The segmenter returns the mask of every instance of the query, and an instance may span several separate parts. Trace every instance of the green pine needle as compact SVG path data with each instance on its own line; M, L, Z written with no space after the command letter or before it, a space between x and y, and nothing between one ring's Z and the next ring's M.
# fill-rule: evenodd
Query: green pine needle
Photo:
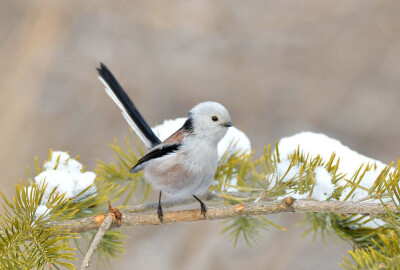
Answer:
M3 199L4 213L0 215L0 269L43 269L52 266L56 268L61 267L74 269L74 266L69 261L76 260L73 252L74 248L70 248L69 241L77 236L69 231L61 228L47 228L45 225L50 218L53 221L62 221L70 219L76 211L69 209L70 201L64 198L62 194L53 194L46 204L49 210L38 217L34 216L43 196L45 186L33 186L29 193L27 191L27 186L22 183L15 185L16 192L13 200L8 200L5 195L1 193Z
M261 232L264 230L268 230L270 225L282 230L286 230L286 229L261 216L256 217L240 217L230 218L222 222L223 225L226 225L224 229L222 229L222 233L227 235L230 240L233 240L233 244L234 248L236 247L240 236L242 236L248 248L253 248L258 242L261 236Z

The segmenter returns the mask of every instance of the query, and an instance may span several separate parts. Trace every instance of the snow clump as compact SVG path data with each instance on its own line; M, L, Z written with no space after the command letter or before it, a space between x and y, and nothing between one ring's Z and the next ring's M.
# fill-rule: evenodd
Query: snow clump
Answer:
M75 201L78 202L97 192L96 186L93 186L87 190L82 194L81 193L90 186L93 185L96 175L90 171L82 172L83 167L81 163L71 157L66 152L54 151L53 150L51 160L47 161L43 166L44 170L34 178L36 184L41 185L47 184L46 188L42 197L41 204L37 209L35 216L38 217L48 211L46 204L50 198L51 193L55 188L55 193L64 193L66 199L70 199L75 198ZM31 187L28 187L28 195L31 191Z

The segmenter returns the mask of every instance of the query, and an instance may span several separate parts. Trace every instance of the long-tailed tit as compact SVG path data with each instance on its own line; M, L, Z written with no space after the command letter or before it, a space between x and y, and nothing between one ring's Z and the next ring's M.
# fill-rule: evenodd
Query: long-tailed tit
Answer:
M146 146L151 149L131 168L130 172L135 173L144 169L144 176L155 188L160 189L158 209L158 217L162 223L163 213L161 205L161 196L162 192L172 196L185 197L193 196L201 205L201 214L206 218L207 207L197 196L205 192L213 181L218 164L218 158L217 145L226 133L228 128L232 126L230 115L224 106L215 102L201 102L189 111L189 117L181 128L165 140L161 142L118 82L105 65L101 64L98 70L100 80L104 85L107 93L120 108L124 117Z

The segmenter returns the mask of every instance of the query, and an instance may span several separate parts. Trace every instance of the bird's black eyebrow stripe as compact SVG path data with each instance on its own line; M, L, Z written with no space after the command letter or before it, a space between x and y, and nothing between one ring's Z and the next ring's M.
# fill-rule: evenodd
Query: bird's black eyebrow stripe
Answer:
M162 157L163 156L170 154L177 151L180 148L181 144L167 144L163 146L164 147L154 149L149 152L144 156L140 159L139 159L137 163L130 171L132 172L138 166L150 160Z
M185 122L182 127L182 129L191 133L193 132L193 121L191 117L189 117Z

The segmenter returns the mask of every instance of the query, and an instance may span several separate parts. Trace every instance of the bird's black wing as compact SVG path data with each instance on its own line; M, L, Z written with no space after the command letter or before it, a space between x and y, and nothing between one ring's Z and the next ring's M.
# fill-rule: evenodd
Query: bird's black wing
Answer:
M151 150L144 156L140 159L139 159L137 163L129 172L134 173L139 171L144 168L141 165L150 160L164 156L172 153L178 151L182 144L178 143L174 143L176 144L166 144L159 147L157 147Z
M105 89L107 93L121 109L123 115L132 128L146 145L151 148L161 143L160 139L155 135L151 128L146 121L129 97L113 75L105 65L102 62L97 70L100 76L100 80L105 84Z

